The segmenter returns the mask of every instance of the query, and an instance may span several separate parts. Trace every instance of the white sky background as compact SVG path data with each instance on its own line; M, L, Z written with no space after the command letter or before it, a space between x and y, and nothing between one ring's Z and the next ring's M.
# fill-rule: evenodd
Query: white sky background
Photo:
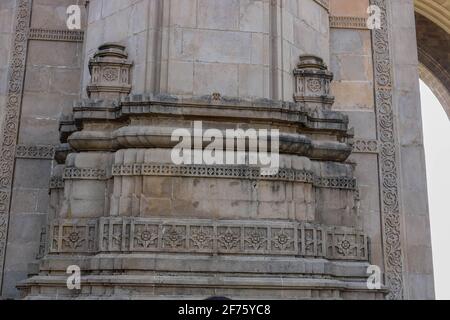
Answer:
M432 240L435 280L436 298L450 300L450 188L450 122L443 108L437 99L428 87L421 80L422 117L423 115L424 138L427 168L427 174Z

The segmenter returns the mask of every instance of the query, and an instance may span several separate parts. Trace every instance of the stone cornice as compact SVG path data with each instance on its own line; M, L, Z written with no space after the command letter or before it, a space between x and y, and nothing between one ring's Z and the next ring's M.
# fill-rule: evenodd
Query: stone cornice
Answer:
M263 123L302 127L309 131L326 132L334 133L341 137L346 138L352 135L348 128L348 117L340 112L328 110L309 110L300 104L262 99L253 101L249 101L230 98L223 98L218 101L212 101L211 96L205 97L184 99L171 96L147 96L138 95L125 98L121 101L82 100L73 109L73 120L65 120L61 124L70 130L81 128L84 121L124 121L132 117L140 117L157 116L179 118L194 118L198 120L206 119L216 121L222 120L243 122L250 121L256 121Z

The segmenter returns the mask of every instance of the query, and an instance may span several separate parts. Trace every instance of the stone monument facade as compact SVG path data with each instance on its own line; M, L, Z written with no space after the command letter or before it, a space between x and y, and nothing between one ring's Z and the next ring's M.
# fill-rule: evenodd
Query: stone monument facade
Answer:
M432 299L434 295L429 222L418 88L418 65L413 0L357 0L119 0L7 0L0 3L2 58L0 62L1 157L0 172L0 278L2 297L34 299L76 299L205 298L218 295L234 298L329 299ZM197 137L196 124L222 135L231 130L278 130L279 169L268 174L249 163L251 141L243 137L242 154L246 160L239 164L174 163L172 153L178 142L171 135L179 128ZM66 10L71 4L81 7L81 30L68 30ZM76 266L81 270L81 288L72 290L67 285L67 267ZM366 24L369 5L379 8L380 27L370 30ZM368 270L381 270L379 287L367 286ZM203 152L207 145L192 143L192 149Z

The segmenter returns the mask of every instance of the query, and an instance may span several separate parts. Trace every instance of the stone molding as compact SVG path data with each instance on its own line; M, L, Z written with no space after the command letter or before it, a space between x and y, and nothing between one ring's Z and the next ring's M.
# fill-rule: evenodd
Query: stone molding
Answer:
M22 104L22 99L26 60L28 48L28 34L31 16L31 0L17 0L16 14L15 19L13 40L11 48L13 48L10 60L9 73L4 121L2 128L2 139L0 147L0 249L0 293L2 287L9 220L11 195L12 189L18 131Z
M170 164L131 164L127 165L117 165L113 166L112 175L117 177L124 176L164 176L187 177L224 178L230 178L258 180L271 180L310 183L317 187L351 190L356 190L357 186L356 179L349 177L317 177L314 173L310 171L281 168L276 175L262 175L260 168L244 166L219 166L197 165L183 165L179 166Z
M395 126L394 126L392 61L391 61L389 28L388 1L384 0L371 0L371 5L377 5L381 10L382 15L381 28L373 30L372 34L375 84L375 103L377 127L377 132L379 143L379 167L382 229L383 235L383 251L385 267L385 281L389 290L388 299L396 300L404 298L403 261L402 237L401 232L401 218L398 171L398 155Z
M264 255L277 255L319 258L324 258L332 260L345 260L368 261L368 237L352 228L338 227L330 227L300 222L275 222L263 221L259 222L238 220L218 221L195 219L178 219L136 218L118 217L116 218L101 218L97 220L62 220L53 222L50 226L49 254L72 253L96 254L103 252L120 252L125 253L140 252L192 253L215 254Z
M54 29L31 28L29 34L29 40L55 41L70 42L84 42L84 31L78 30Z
M355 29L361 29L368 30L367 23L367 19L363 17L358 17L338 16L330 16L330 27L333 28Z
M53 160L55 155L55 147L51 145L17 145L16 150L16 158L27 159L42 159Z
M133 126L129 125L118 129L114 131L91 131L85 130L73 133L67 140L72 149L79 152L86 151L116 151L121 149L134 148L155 148L172 149L179 143L172 140L172 133L178 128L171 126L145 126L145 125ZM305 135L290 133L281 133L279 136L279 154L294 154L307 157L315 160L344 162L351 155L352 148L349 143L334 141L325 141L314 140ZM186 126L185 129L192 133L192 128ZM226 136L226 130L221 130L222 135ZM244 138L237 138L237 140L243 143ZM226 142L224 141L224 150L226 147Z
M324 8L329 12L330 8L330 1L328 0L314 0L315 2Z

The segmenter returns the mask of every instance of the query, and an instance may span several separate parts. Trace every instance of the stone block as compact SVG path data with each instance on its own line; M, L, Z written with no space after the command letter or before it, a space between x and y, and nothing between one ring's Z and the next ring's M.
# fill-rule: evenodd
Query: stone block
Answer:
M51 166L51 160L31 159L16 159L16 166L14 182L14 187L22 189L47 189L49 185L50 172Z
M374 107L373 85L371 83L363 81L336 81L331 83L331 92L335 97L336 101L333 107L334 110L338 110L347 111L351 110L358 111L363 110L372 111Z
M230 0L226 1L218 0L198 0L198 13L197 11L198 19L198 28L221 30L239 30L240 6L240 0Z
M336 16L364 17L368 16L367 12L367 8L368 8L370 4L368 0L330 0L330 14Z
M264 20L265 15L264 12L265 8L264 7L265 1L259 0L240 0L240 18L239 22L241 31L254 32L258 32L262 33L267 29L265 25L268 24L268 20Z
M203 63L194 63L194 95L209 95L216 92L224 96L238 96L238 66L233 64L225 64Z
M174 0L171 2L170 21L172 26L176 26L190 28L195 28L197 24L197 16L198 0Z

